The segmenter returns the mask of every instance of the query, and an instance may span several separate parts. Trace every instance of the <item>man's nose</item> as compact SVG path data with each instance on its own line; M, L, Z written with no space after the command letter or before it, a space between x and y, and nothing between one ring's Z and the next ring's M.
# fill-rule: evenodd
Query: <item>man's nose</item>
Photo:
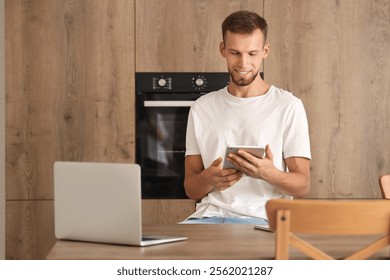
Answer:
M249 64L249 58L247 54L243 54L240 56L240 60L239 62L241 67L244 68Z

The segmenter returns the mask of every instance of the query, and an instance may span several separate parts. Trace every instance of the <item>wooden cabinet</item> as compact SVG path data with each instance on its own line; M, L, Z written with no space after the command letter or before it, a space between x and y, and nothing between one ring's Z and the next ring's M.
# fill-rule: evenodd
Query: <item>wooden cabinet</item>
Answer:
M55 242L54 233L54 208L52 200L42 200L38 201L26 200L16 200L12 201L7 201L6 216L6 259L44 259Z
M188 199L147 199L142 201L142 221L144 225L151 224L175 224L182 221L190 215L195 211L195 201Z
M5 63L4 58L4 20L5 16L4 9L4 0L0 0L0 59L0 73L2 73L0 76L0 199L0 260L5 260L5 86L4 67Z
M134 162L134 1L129 0L101 1L68 0L62 1L42 0L36 1L13 0L5 2L6 16L6 37L6 173L7 241L6 246L7 258L26 259L44 258L48 248L54 243L53 204L53 163L58 160L85 161Z
M381 174L390 173L390 128L388 120L390 109L390 61L387 54L390 47L389 11L390 3L381 1L306 1L302 0L292 1L276 0L278 1L265 1L265 15L269 25L269 41L271 45L271 53L265 63L266 80L274 84L291 91L303 101L308 115L312 153L311 188L310 197L335 198L380 198L378 179Z
M235 11L242 9L253 10L263 15L263 0L235 0L231 1L221 0L210 0L206 1L190 0L177 1L173 0L136 0L136 72L198 72L226 72L225 62L219 52L219 44L222 40L221 25L226 16Z
M6 94L7 166L7 199L53 199L53 163L57 160L108 161L129 162L134 161L134 81L134 2L125 0L107 1L6 1L6 84L7 90Z

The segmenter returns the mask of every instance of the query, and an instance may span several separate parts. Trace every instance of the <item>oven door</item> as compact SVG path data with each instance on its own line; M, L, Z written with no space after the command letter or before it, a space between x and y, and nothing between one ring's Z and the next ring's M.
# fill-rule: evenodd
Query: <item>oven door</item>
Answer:
M136 125L136 162L141 165L142 175L142 198L187 198L184 189L184 166L185 144L186 131L188 115L190 107L201 94L144 93L137 93L137 100Z

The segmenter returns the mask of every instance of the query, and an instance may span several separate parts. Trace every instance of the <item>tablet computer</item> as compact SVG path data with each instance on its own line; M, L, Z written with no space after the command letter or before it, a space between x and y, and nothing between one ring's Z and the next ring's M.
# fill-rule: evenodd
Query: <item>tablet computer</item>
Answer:
M237 153L238 150L243 150L251 154L256 157L260 158L264 158L265 156L265 150L263 147L255 146L229 146L231 147L227 147L226 151L223 165L223 169L228 169L230 168L237 169L234 165L227 160L227 157L229 153Z
M263 225L257 224L259 225L255 225L254 228L254 229L270 232L274 232L274 230L270 229L269 225Z

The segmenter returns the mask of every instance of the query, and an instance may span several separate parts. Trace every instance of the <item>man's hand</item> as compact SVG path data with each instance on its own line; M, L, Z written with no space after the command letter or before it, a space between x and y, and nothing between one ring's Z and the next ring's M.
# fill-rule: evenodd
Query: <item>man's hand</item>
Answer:
M206 196L210 192L215 188L221 191L225 190L240 180L242 176L242 172L238 171L235 169L222 169L222 161L223 161L221 157L213 161L209 167L205 169L200 155L194 155L192 156L187 156L185 159L185 177L184 184L186 193L188 197L195 200L199 200Z
M241 179L243 173L235 169L222 169L222 163L223 159L220 157L213 161L209 167L203 171L203 175L207 182L207 185L212 186L218 190L222 191L230 187L234 184Z
M273 163L273 155L271 150L268 144L265 149L265 157L261 159L243 150L238 150L237 154L231 153L229 154L227 159L246 175L258 179L267 180L272 176L272 172L275 171L275 167Z

